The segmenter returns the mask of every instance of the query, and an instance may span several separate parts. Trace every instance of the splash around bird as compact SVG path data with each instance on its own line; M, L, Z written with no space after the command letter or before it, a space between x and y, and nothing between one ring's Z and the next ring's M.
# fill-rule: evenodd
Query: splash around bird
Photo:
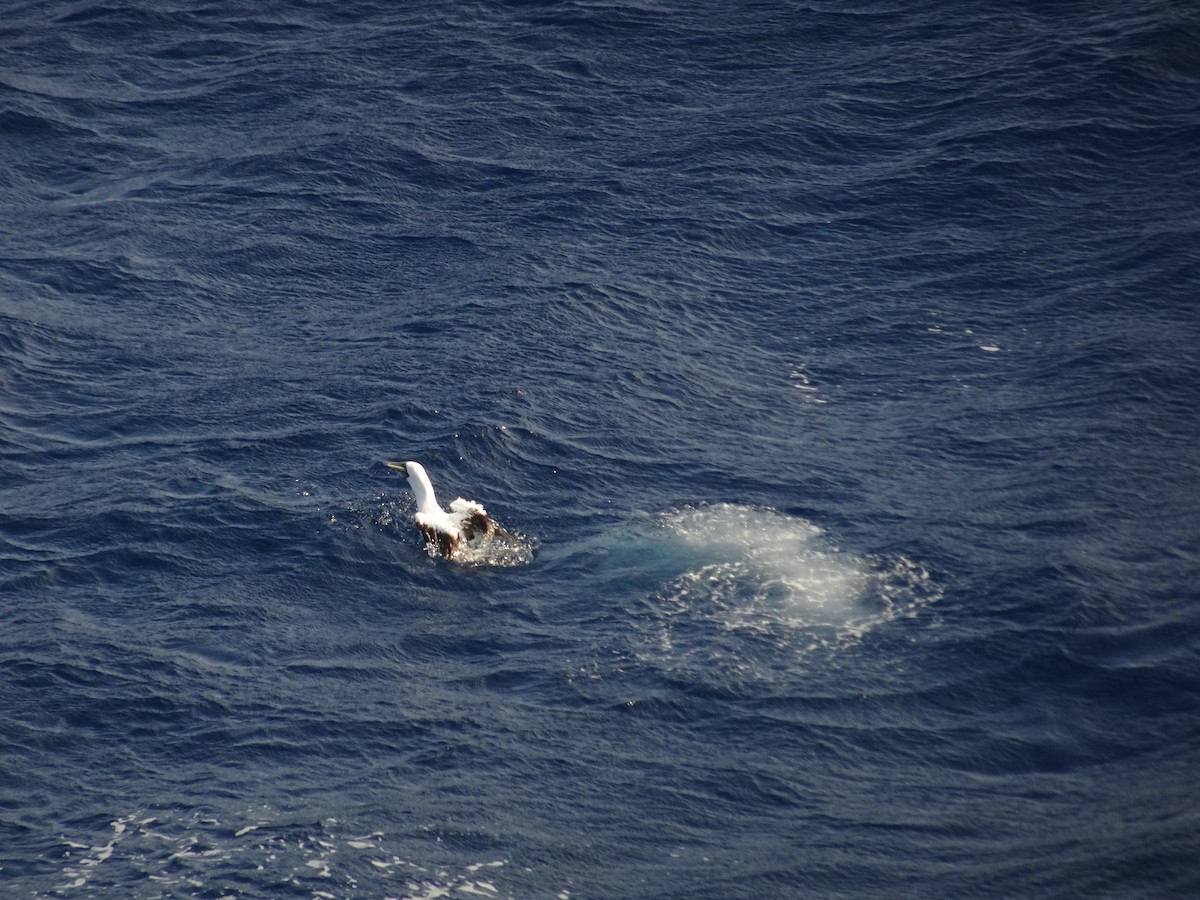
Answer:
M451 501L448 512L440 507L426 469L417 461L400 462L387 461L386 466L406 476L417 505L414 521L425 540L427 551L432 555L465 564L484 565L521 565L531 560L535 542L504 528L491 517L480 503L459 497Z

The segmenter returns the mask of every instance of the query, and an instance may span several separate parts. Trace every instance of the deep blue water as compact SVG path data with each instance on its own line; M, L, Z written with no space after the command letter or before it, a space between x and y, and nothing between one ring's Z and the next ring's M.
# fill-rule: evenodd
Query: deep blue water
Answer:
M0 28L0 894L5 896L662 898L971 896L1178 897L1200 892L1200 15L1190 3L809 2L189 3L8 2ZM462 567L425 554L406 485L383 460L422 460L446 501L462 493L538 544L528 566Z

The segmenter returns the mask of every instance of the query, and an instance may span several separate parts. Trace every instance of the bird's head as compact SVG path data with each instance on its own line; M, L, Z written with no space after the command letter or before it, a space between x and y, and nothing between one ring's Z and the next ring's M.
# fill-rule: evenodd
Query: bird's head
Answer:
M413 461L398 462L394 461L386 462L387 467L395 470L406 476L410 481L414 480L427 483L429 480L425 469L420 463Z
M386 466L405 475L417 501L418 511L427 514L433 514L442 512L437 503L432 484L423 466L419 463L414 461L401 462L387 461Z

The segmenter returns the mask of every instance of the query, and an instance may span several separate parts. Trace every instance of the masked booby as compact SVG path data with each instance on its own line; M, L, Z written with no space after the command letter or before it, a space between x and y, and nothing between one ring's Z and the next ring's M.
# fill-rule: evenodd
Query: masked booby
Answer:
M425 540L428 550L449 559L460 559L465 551L478 549L497 536L510 537L487 513L482 504L459 497L451 502L449 512L442 509L437 501L432 484L423 466L416 461L394 462L388 461L387 466L405 475L416 499L417 509L414 519Z

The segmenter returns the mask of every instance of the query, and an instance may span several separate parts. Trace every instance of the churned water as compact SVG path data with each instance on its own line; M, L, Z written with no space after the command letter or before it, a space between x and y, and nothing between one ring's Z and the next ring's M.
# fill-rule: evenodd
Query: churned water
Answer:
M1200 15L1186 3L741 2L201 3L8 2L0 26L0 895L17 897L1181 897L1200 889ZM521 537L506 565L456 565L425 553L408 487L384 459L421 460L443 499L474 498Z

